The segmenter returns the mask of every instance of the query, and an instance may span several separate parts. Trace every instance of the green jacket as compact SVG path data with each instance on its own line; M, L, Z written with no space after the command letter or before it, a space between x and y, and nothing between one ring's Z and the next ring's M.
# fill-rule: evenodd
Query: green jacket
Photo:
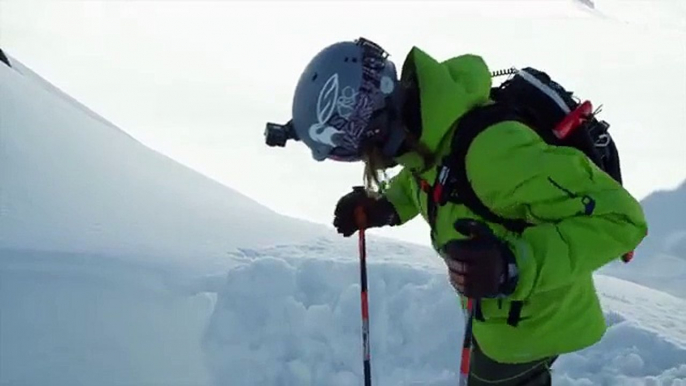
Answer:
M502 300L482 299L484 322L475 321L473 331L484 353L496 361L507 363L525 362L582 349L599 341L607 328L591 276L595 270L637 247L648 231L641 205L624 188L575 149L549 146L532 129L511 120L494 125L476 138L466 157L467 173L475 192L492 211L505 217L523 219L535 225L520 234L511 233L498 224L488 224L497 235L511 245L519 271L519 280L515 292ZM416 47L410 52L403 66L402 79L415 73L419 89L422 131L420 142L439 159L449 151L454 122L472 107L488 102L491 85L490 71L482 58L472 55L459 56L440 63ZM404 223L420 214L427 220L427 196L417 183L416 176L433 183L437 165L424 165L417 153L407 153L395 159L403 169L390 180L384 194L394 206ZM437 210L435 247L438 251L448 240L462 237L453 227L455 220L466 217L479 218L464 206L448 203ZM519 325L515 328L507 324L509 301L524 301ZM595 203L594 208L586 205L589 196Z

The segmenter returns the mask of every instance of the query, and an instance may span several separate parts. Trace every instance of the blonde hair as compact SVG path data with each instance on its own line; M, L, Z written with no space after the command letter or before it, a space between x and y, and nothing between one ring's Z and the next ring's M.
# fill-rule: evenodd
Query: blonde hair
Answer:
M387 156L383 155L380 148L376 146L367 146L363 152L363 160L365 164L363 175L364 186L367 190L378 191L386 180L386 170L391 163ZM433 164L434 157L428 149L414 136L408 133L405 141L406 147L409 152L414 152L420 155L423 161L425 169Z
M385 178L385 172L387 161L386 157L383 155L378 147L373 147L364 152L363 157L364 164L365 164L363 176L364 185L366 189L376 191L380 189L382 185L382 175L383 173Z

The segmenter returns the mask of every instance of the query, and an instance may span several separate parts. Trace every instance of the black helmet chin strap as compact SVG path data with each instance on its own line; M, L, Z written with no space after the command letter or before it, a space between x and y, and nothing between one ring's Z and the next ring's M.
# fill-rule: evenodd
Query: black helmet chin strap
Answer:
M407 134L401 117L400 110L403 105L404 93L401 88L399 88L386 98L384 112L386 120L384 131L386 132L382 148L381 149L383 155L390 158L394 158L399 155L401 148L407 137Z
M390 158L395 158L398 154L401 147L406 138L406 133L402 126L401 126L397 120L391 123L389 136L381 150L383 155Z

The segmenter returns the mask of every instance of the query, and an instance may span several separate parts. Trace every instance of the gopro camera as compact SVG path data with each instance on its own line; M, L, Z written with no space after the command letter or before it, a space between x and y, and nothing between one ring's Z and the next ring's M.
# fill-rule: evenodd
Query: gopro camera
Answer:
M279 146L280 147L285 147L286 142L290 139L298 139L296 135L291 120L285 124L280 124L269 122L266 125L265 134L265 141L268 146L273 147Z

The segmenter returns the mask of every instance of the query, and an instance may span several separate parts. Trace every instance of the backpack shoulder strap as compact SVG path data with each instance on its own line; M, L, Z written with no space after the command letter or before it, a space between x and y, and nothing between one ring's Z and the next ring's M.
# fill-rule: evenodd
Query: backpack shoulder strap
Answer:
M466 166L466 156L470 146L478 135L493 125L505 121L515 121L527 123L523 116L513 109L503 104L496 103L472 109L459 120L452 141L452 150L446 161L450 163L453 177L451 182L453 194L457 196L458 201L466 206L473 212L487 221L500 224L510 231L516 233L521 233L532 224L520 219L509 219L496 214L487 207L474 191L467 175ZM511 301L507 322L511 326L515 327L520 323L523 301ZM479 301L477 305L477 319L484 321Z
M512 232L519 233L531 225L524 220L505 218L491 211L481 200L473 189L467 175L466 166L466 156L469 148L476 137L490 126L503 121L511 120L524 122L522 118L513 110L503 105L497 103L475 108L464 115L458 122L452 142L452 150L445 162L449 163L453 178L450 189L460 203L465 205L476 214L488 221L500 224Z

